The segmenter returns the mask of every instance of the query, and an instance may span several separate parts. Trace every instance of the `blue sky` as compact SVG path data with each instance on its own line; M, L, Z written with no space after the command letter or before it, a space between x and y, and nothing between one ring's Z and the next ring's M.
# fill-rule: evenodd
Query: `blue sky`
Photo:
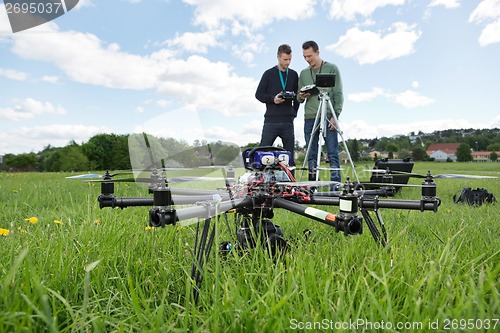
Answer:
M72 139L81 144L97 133L125 134L144 131L155 135L183 139L190 143L197 139L210 141L219 140L241 145L259 141L265 108L253 95L263 72L277 63L276 50L281 43L288 43L293 49L291 67L299 72L307 66L302 56L301 43L311 39L319 42L321 58L338 65L343 80L345 101L340 121L345 139L382 137L421 131L426 132L451 128L500 128L500 0L465 1L459 0L320 0L316 1L152 0L81 0L76 8L51 22L13 34L4 6L0 6L0 154L39 151L49 144L58 147L67 145ZM295 122L296 139L304 144L302 107Z

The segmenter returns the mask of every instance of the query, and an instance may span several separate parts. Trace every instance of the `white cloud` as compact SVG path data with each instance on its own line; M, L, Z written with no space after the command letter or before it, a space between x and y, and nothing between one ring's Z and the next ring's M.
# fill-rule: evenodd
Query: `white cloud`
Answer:
M26 147L31 147L31 151L36 152L43 150L43 148L49 145L56 147L61 147L65 146L72 140L78 143L86 142L93 136L100 133L114 133L110 128L105 127L78 125L69 125L56 124L47 126L23 127L10 132L5 132L1 135L0 146L0 152L18 154L23 153L27 153Z
M232 45L232 55L238 58L248 65L252 65L254 58L254 53L261 53L265 48L266 50L265 37L260 34L256 34L250 37L248 41L241 45Z
M50 76L46 75L41 78L42 81L51 83L53 84L57 84L59 81L59 77L55 76Z
M10 69L1 69L0 67L0 75L9 79L21 81L25 81L28 77L28 74L24 72L19 71Z
M479 4L472 12L469 18L469 22L474 22L479 23L486 20L491 19L495 19L500 17L500 0L482 0Z
M490 128L500 128L500 115L498 116L496 116L494 120L491 123L489 127Z
M429 105L435 101L431 98L424 96L417 92L412 90L407 90L403 92L399 93L393 93L386 90L382 88L374 87L370 92L353 93L348 95L347 98L350 101L357 103L365 102L369 102L373 100L378 97L383 97L392 102L401 105L408 109ZM411 84L414 85L415 81Z
M274 21L285 19L294 20L304 19L310 17L314 14L315 0L307 1L300 1L278 0L271 1L265 0L242 1L226 0L214 0L210 1L202 0L182 0L186 3L195 7L194 19L194 23L202 25L210 29L219 27L228 21L230 25L236 22L240 22L254 30L270 24Z
M380 96L387 96L388 94L382 88L374 87L370 92L352 93L348 95L348 100L354 102L360 103L361 102L368 102Z
M156 101L156 105L163 108L167 107L172 104L172 102L168 100L162 99Z
M31 98L27 98L23 100L15 100L15 107L0 108L0 118L16 121L30 119L38 115L49 114L57 114L61 115L66 113L65 109L60 106L55 106L51 103L47 102L41 102Z
M196 33L190 32L186 32L182 34L176 34L175 38L170 39L165 42L168 47L176 46L186 51L196 53L207 53L209 47L223 47L223 44L217 41L217 38L224 34L224 30L211 30L206 32Z
M327 49L333 51L346 58L352 58L361 64L373 64L380 61L393 59L414 53L415 44L422 34L416 27L402 22L394 23L385 35L379 32L368 31L363 31L356 27L349 29L344 35L340 37L337 43L327 46Z
M428 97L420 95L418 92L408 90L404 92L396 95L395 95L393 99L396 104L399 104L406 108L414 108L423 106L428 105L434 102L434 100Z
M115 88L140 90L155 89L177 101L183 102L189 105L196 104L201 108L206 108L215 110L227 115L253 113L258 102L251 96L244 91L253 91L258 84L254 79L237 76L231 66L222 62L212 62L200 56L192 56L184 60L175 56L174 52L167 49L163 49L146 56L141 56L122 52L117 44L106 44L94 35L77 32L59 32L56 25L50 22L29 32L19 33L13 37L12 51L22 58L45 62L58 67L72 80L80 83ZM207 98L207 96L220 96L224 91L224 98ZM55 48L59 52L52 52Z
M479 24L484 22L493 21L492 23L488 23L482 31L479 40L479 45L484 46L500 42L500 0L483 0L473 11L469 17L469 21L474 23Z
M444 7L449 9L452 8L456 8L460 7L460 1L458 0L432 0L430 4L428 5L429 7L444 6Z
M192 56L185 60L178 60L166 69L161 78L162 80L159 85L158 91L169 96L175 96L177 100L190 106L194 107L198 110L209 109L215 110L227 116L231 116L245 114L254 114L256 108L259 108L259 102L254 98L253 94L248 94L247 91L254 91L258 82L252 78L239 77L232 73L232 69L227 63L219 62L213 63L202 57L198 56Z
M139 89L152 88L157 84L157 72L166 66L153 55L143 57L119 51L119 47L115 44L106 45L94 35L77 32L58 32L56 26L50 22L39 27L16 34L13 38L12 52L25 59L34 60L50 63L58 67L71 79L77 82L115 88Z
M498 43L500 42L500 19L499 19L494 22L486 25L487 26L483 29L479 38L479 44L482 46L486 46L491 44Z
M339 19L343 19L349 21L354 20L358 14L364 17L368 17L372 15L374 11L378 8L383 7L390 5L396 6L405 4L405 0L372 0L368 1L362 0L331 0L329 15L332 18Z

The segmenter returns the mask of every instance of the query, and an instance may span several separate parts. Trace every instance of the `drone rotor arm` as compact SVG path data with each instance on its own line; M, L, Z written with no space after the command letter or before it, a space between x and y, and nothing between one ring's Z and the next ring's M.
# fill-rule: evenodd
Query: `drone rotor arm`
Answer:
M335 219L336 221L336 215L328 212L316 209L317 208L310 207L281 198L277 198L274 202L274 207L286 209L290 211L298 214L318 221L332 226L336 227Z

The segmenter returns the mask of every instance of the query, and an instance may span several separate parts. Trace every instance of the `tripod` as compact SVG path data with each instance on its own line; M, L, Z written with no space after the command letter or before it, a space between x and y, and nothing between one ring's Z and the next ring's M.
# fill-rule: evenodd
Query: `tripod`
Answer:
M359 182L351 156L342 132L339 127L338 119L336 115L332 103L325 88L319 88L320 93L319 96L320 101L316 115L315 121L311 133L303 163L302 169L305 169L311 149L314 135L319 131L318 144L318 151L316 165L315 169L313 171L315 175L315 181L319 180L319 172L316 172L319 168L321 160L321 153L322 147L326 140L327 131L329 130L328 125L336 125L336 129L342 140L344 148L348 156L349 161L353 170L353 173L357 182ZM327 116L327 107L330 110L335 123L332 123ZM330 169L328 170L335 171Z

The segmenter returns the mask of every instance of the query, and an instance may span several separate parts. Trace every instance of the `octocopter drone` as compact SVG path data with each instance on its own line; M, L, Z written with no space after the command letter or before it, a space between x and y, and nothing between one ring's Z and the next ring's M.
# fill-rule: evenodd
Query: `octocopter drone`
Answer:
M225 253L234 250L246 250L254 248L260 243L273 256L280 255L286 250L287 245L282 228L273 222L275 209L283 209L330 226L347 236L363 234L364 223L375 241L383 246L387 246L387 232L380 212L381 208L437 212L441 201L436 195L436 185L430 172L423 177L422 185L405 185L422 187L420 200L407 200L380 198L394 195L394 184L381 183L377 189L365 189L362 183L353 182L348 178L344 183L324 181L295 181L293 168L288 165L291 159L290 152L274 147L258 147L244 150L242 154L245 174L236 179L234 167L228 165L222 169L224 185L213 190L174 187L172 184L188 181L217 180L209 177L182 177L166 178L166 168L152 169L149 177L138 177L126 179L114 179L114 175L107 172L97 181L101 183L101 192L98 198L99 208L149 207L149 226L154 227L164 227L194 219L199 222L204 221L203 228L198 222L194 250L195 260L192 266L191 277L196 283L195 299L202 279L203 266L209 255L215 239L215 229L218 221L225 220L233 240L219 244L219 250ZM148 197L116 197L114 189L115 182L132 181L148 184ZM338 214L312 206L338 206ZM326 187L335 187L334 191L320 192L317 188ZM234 216L234 230L229 225L229 215ZM70 178L86 178L98 175L83 175ZM415 174L401 173L408 177Z

